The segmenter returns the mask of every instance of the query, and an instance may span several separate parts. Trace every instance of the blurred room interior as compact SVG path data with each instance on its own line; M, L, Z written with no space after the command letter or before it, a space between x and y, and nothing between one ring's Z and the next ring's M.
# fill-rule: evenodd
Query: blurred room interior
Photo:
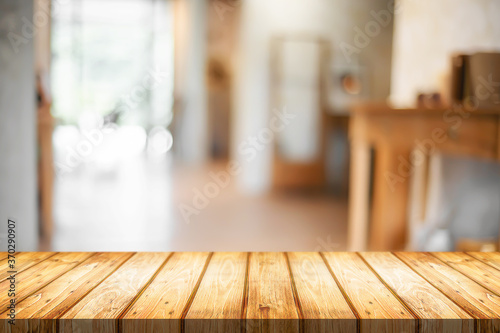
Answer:
M347 250L494 251L500 248L500 1L490 0L287 0L0 0L0 209L2 221L12 218L18 222L18 248L23 251L338 251ZM0 228L2 244L6 241L6 221Z

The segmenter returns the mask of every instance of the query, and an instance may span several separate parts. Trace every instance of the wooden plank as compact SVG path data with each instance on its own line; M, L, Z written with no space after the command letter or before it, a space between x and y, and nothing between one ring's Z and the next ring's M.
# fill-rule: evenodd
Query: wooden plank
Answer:
M291 279L286 258L284 253L264 253L251 253L249 260L248 285L248 298L246 319L246 332L298 332L299 328L299 313L294 298Z
M204 269L209 259L209 253L177 253L173 254L166 264L156 277L132 306L123 316L121 322L122 331L125 333L146 332L180 332L181 326L181 317L197 283L200 279Z
M397 253L396 255L440 291L446 295L470 314L476 318L480 319L478 331L483 332L500 332L500 297L494 294L489 291L428 253Z
M120 316L140 293L157 271L166 261L170 254L168 253L161 253L145 252L134 254L129 260L98 286L89 293L60 318L65 320L60 322L60 332L72 332L76 331L89 332L95 331L118 332L117 320Z
M497 117L497 160L500 161L500 117ZM499 239L499 248L498 248L500 251L500 236Z
M500 271L464 253L438 252L432 254L447 264L493 292L500 296Z
M500 116L498 116L497 119L497 127L496 125L497 133L497 159L500 163ZM499 231L498 238L497 251L500 251L500 229Z
M476 259L481 261L499 270L500 270L500 253L498 252L470 252L466 253L468 254Z
M57 253L51 252L21 252L15 254L15 270L18 274L27 269L56 254ZM2 269L0 272L0 281L4 280L10 276L10 273L6 272L9 270L8 266L9 260L10 259L6 258L0 261L0 266Z
M351 168L350 175L349 204L348 243L348 249L351 251L363 251L367 249L368 243L369 210L370 202L370 147L368 143L363 140L359 139L351 143ZM352 127L356 126L360 126L361 118L350 124Z
M412 150L412 156L419 156L417 160L419 162L413 164L413 173L408 181L410 182L408 198L408 205L407 209L408 213L408 221L405 251L413 251L418 248L418 235L426 215L426 209L428 209L427 196L429 190L428 186L431 181L430 178L430 159L428 155L416 148Z
M94 253L58 253L53 256L27 269L22 272L17 274L15 278L16 282L15 298L18 303L66 272L90 257ZM0 309L4 310L10 301L10 299L2 296L6 295L11 283L9 279L0 282L0 294L3 298L0 298Z
M337 281L339 285L343 290L347 298L352 305L360 319L360 332L416 332L417 321L414 317L405 307L377 277L356 253L348 252L339 252L337 253L323 253L324 257Z
M300 253L292 252L287 253L293 279L297 290L298 302L300 305L304 328L303 332L356 332L357 326L357 318L346 301L341 291L333 278L319 253Z
M391 253L375 252L368 252L360 254L380 277L404 303L408 306L410 310L420 318L419 322L420 330L432 332L474 332L474 319L447 297L440 292Z
M173 253L58 253L18 274L16 327L10 327L4 319L0 324L1 332L96 331L125 332L192 331L245 332L315 332L319 331L352 332L432 332L472 332L476 318L476 332L500 331L500 271L497 267L500 253L438 253L434 254L422 253L287 253ZM6 318L8 280L3 280L0 287L0 320Z
M98 253L87 260L80 265L70 270L46 286L16 305L16 329L23 332L45 332L55 329L55 321L50 320L57 318L74 305L77 301L91 290L131 256L129 253ZM8 318L6 311L0 316L0 320Z
M192 303L185 317L185 326L187 332L230 332L239 333L243 327L243 312L248 253L215 253L212 258L204 275L198 290Z
M406 166L402 167L403 161L411 161L410 155L412 147L400 147L392 142L380 143L374 146L375 151L373 181L373 199L371 211L371 216L369 249L377 251L394 250L403 250L405 245L407 233L407 210L410 179L410 171L405 170Z

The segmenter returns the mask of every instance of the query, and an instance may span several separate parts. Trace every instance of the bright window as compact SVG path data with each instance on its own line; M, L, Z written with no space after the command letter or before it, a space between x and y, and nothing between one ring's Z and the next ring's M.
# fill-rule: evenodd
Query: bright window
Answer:
M104 116L114 114L119 124L130 124L143 126L147 129L157 125L164 126L170 122L173 97L173 61L172 4L167 0L79 0L71 1L53 0L52 47L52 65L53 115L66 124L76 124L83 115L90 113Z

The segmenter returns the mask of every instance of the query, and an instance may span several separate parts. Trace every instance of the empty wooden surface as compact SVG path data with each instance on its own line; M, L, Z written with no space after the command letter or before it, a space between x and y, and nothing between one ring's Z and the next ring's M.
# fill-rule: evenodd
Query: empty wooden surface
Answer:
M298 323L299 315L296 302L293 295L292 282L288 267L286 255L283 253L251 253L249 262L248 283L248 296L246 314L246 327L247 332L271 331L298 332L299 327Z
M203 272L210 259L210 253L175 253L169 259L167 263L152 282L148 286L137 300L124 315L121 322L123 332L128 332L132 333L137 332L179 331L181 327L181 319L185 308L193 292L203 275Z
M35 253L25 252L23 253L19 253L15 254L15 272L19 273L45 259L55 254L56 253L44 252L37 252ZM7 268L10 260L7 256L5 253L5 258L2 254L2 260L0 260L0 266L2 269L0 272L0 281L6 279L10 274Z
M339 285L345 291L346 299L351 302L353 308L360 320L360 332L375 332L379 331L402 332L406 331L411 332L415 331L417 326L415 318L363 261L357 253L347 252L343 253L323 253L324 257L329 266Z
M401 301L405 303L415 316L419 318L419 324L423 331L454 332L469 332L475 327L472 318L460 307L434 287L410 268L390 253L373 252L360 254L366 261Z
M460 304L463 309L472 316L479 319L500 318L500 297L491 292L455 270L431 255L427 253L398 253L397 256L410 266L413 270L424 278L441 292L457 304ZM492 331L499 332L500 328L498 321L492 322L488 321L484 322L479 321L479 331L489 332Z
M316 253L289 253L288 257L297 296L297 300L300 305L301 313L303 319L305 332L331 331L340 332L344 331L351 332L356 330L357 323L356 316L343 295L342 292L326 266L320 254Z
M8 324L10 276L4 256L1 274L6 277L0 281L0 332L354 332L500 332L500 253L353 253L292 253L17 253L20 268L16 276L16 326Z
M68 271L48 285L42 288L17 304L16 309L18 316L29 320L20 320L17 324L19 331L28 332L46 331L50 328L53 328L54 321L49 319L58 318L68 310L85 295L94 288L129 257L130 253L99 253L86 260L76 267ZM41 320L38 318L43 318L48 320Z
M220 332L235 331L239 331L238 319L242 317L245 288L246 272L248 253L215 253L212 257L192 303L186 313L186 329L189 331L203 331L207 329ZM216 319L211 321L212 325L209 328L205 327L205 322L199 319Z
M464 253L434 253L435 256L451 267L462 273L478 283L482 285L497 294L500 294L500 272L499 270Z
M137 297L170 255L167 253L146 253L136 253L116 271L83 298L62 316L62 331L96 331L101 330L112 331L116 331L115 319L117 319Z
M42 288L63 274L76 266L92 255L91 253L58 253L43 260L27 269L22 271L16 275L16 288L15 292L16 296L16 301L19 302L41 288ZM9 278L0 282L0 294L2 297L0 300L0 309L4 309L9 304L8 291L12 286Z

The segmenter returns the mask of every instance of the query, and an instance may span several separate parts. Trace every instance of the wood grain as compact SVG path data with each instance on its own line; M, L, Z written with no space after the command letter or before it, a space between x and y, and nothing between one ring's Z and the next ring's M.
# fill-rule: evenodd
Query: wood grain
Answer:
M500 270L500 253L498 252L468 252L469 255L499 270Z
M65 319L71 319L60 322L60 332L71 332L78 330L85 332L99 331L116 332L118 328L116 319L124 312L166 260L169 256L169 253L160 253L147 252L143 253L136 253L124 264L103 282L89 293L60 318Z
M179 332L181 328L181 317L191 295L201 275L209 257L209 253L174 253L156 277L132 306L123 316L121 322L121 326L124 333L147 332Z
M363 251L367 249L368 243L369 213L370 199L370 188L366 185L370 183L371 156L370 151L370 145L362 140L351 141L350 152L350 164L349 194L348 249L350 251ZM356 125L351 123L351 127ZM358 119L357 123L361 122ZM356 126L362 126L361 124Z
M474 322L471 316L453 302L391 253L375 252L367 252L360 254L380 277L404 303L408 306L410 310L420 318L419 325L420 329L424 331L441 332L473 332L474 328Z
M405 307L377 277L356 253L348 252L326 253L323 254L333 274L336 278L340 286L344 291L347 298L351 303L360 319L360 332L415 332L417 326L416 321L413 316Z
M476 318L480 319L479 324L478 331L483 332L500 331L500 322L495 318L500 318L500 297L494 294L489 291L428 253L396 253L397 258L398 257L440 291L446 295L470 314Z
M288 269L287 260L284 253L261 253L251 253L249 260L248 285L248 298L246 318L246 332L298 332L299 328L299 311L296 305L293 293L291 277Z
M6 292L10 285L8 278L0 282L0 332L188 332L394 332L500 332L500 253L394 253L240 253L186 253L19 253L24 270L16 275L16 326L9 326L7 306L11 301Z
M394 145L394 142L389 141L384 144L380 143L375 151L374 161L373 184L373 202L371 208L371 212L369 250L380 251L388 249L403 249L405 245L405 239L407 232L407 223L408 199L410 179L403 177L401 173L401 160L410 161L411 148Z
M52 252L21 252L15 254L15 270L18 274L27 269L52 256L56 254ZM0 266L2 269L0 272L0 281L2 281L8 277L9 277L10 273L8 273L9 269L8 264L8 258L5 258L0 261Z
M92 255L92 253L57 253L49 258L17 274L15 278L16 282L16 290L15 292L16 302L20 302L25 298L29 296L33 293L42 288L64 273L78 265ZM10 301L7 297L7 291L10 287L10 282L8 278L0 283L0 309L4 310Z
M322 258L318 253L299 253L293 252L287 254L301 310L305 332L355 332L357 328L357 318L348 304Z
M83 296L91 290L111 273L121 264L130 257L130 254L124 253L98 253L87 260L80 265L62 275L51 283L28 297L23 301L16 305L16 318L20 321L16 324L18 331L29 332L44 332L49 331L54 328L55 321L48 320L57 318L70 308ZM8 318L5 311L0 317L0 319ZM42 321L38 318L43 318L47 320Z
M464 253L437 252L432 254L447 264L493 292L500 296L500 271Z
M212 258L204 275L194 299L185 317L185 327L188 332L240 332L242 328L242 314L244 302L245 287L248 253L215 253Z

